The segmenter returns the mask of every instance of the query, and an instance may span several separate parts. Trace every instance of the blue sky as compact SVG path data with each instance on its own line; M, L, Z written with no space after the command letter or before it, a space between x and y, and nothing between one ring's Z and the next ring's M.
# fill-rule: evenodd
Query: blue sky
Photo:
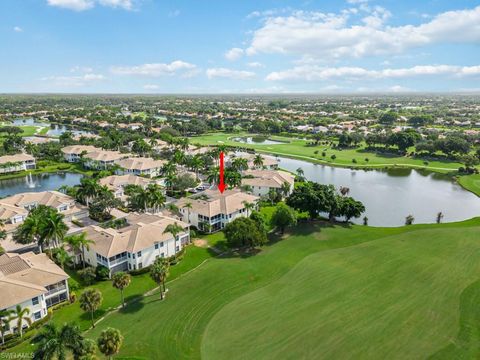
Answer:
M407 0L277 1L124 0L1 0L0 5L0 92L162 93L350 93L424 91L480 91L480 1L464 0L446 1L442 0L414 1Z

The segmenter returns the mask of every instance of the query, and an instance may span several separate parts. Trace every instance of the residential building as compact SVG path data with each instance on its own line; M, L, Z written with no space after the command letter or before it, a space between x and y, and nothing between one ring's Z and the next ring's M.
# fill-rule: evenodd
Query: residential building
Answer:
M12 172L23 171L36 168L36 163L34 157L28 154L21 153L21 154L10 155L0 156L0 174L10 173Z
M125 196L124 190L127 185L136 185L146 188L149 184L153 183L153 181L142 177L131 174L126 175L114 175L103 178L98 181L102 186L106 186L114 193L115 197L124 200Z
M222 193L217 190L206 190L200 194L187 198L183 198L176 203L181 213L183 221L189 223L199 229L206 232L214 232L223 229L225 225L232 221L238 217L246 217L250 215L250 211L247 208L246 204L252 204L255 208L259 197L236 190L227 190Z
M295 176L287 172L279 170L247 170L243 172L242 186L249 186L253 194L257 196L267 196L272 188L276 192L282 193L286 182L288 185L288 190L284 196L290 195L293 190Z
M114 165L116 161L126 158L130 157L132 154L125 153L121 153L117 151L105 150L98 150L90 152L83 156L85 160L84 165L86 168L97 169L106 169Z
M138 157L131 157L114 161L120 168L115 172L119 175L128 174L140 175L150 177L150 178L159 176L161 172L162 167L166 162L162 160L156 160L152 158Z
M70 146L67 146L61 149L61 150L64 155L65 160L72 163L80 161L83 155L94 152L99 151L100 151L100 149L90 145L74 145Z
M67 221L84 218L88 216L88 208L76 202L72 197L57 191L44 191L42 192L33 192L21 193L0 199L0 220L3 221L5 229L8 233L13 232L19 224L23 222L28 215L29 211L41 204L55 208L64 215Z
M181 250L190 240L189 225L179 220L161 215L130 213L126 218L126 226L117 229L111 228L103 228L94 224L83 229L87 234L88 239L94 241L85 252L86 262L92 266L102 265L108 268L111 274L120 271L136 270L152 265L156 258L163 257L171 257ZM165 232L168 225L176 223L185 230L174 238L171 233Z
M14 310L17 305L30 310L29 316L33 322L44 318L48 313L47 309L57 304L69 299L69 295L68 280L69 276L43 253L39 254L29 252L23 254L7 253L0 256L0 310ZM6 335L18 331L16 321L12 320L6 327ZM24 328L29 325L25 321Z

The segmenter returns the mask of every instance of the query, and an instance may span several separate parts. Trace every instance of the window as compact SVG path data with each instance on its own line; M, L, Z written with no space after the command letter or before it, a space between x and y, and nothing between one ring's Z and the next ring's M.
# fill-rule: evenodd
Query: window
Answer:
M38 305L39 303L39 301L38 297L36 297L32 299L32 304L34 305Z
M164 247L164 242L161 242L160 245L160 247Z
M161 256L163 259L165 256L165 255L162 251Z
M137 256L138 258L142 256L142 252L140 250L138 253L137 251Z
M141 269L142 269L143 266L141 262L138 264L138 268Z
M179 246L176 246L176 251L178 252L180 250Z
M159 244L157 243L155 243L155 249L158 249L159 248Z
M134 254L132 254L133 259L137 258L136 257L136 255Z
M37 311L39 312L35 312L34 315L34 320L38 320L41 319L41 311Z
M127 254L129 259L130 257L131 259L131 254L130 253Z

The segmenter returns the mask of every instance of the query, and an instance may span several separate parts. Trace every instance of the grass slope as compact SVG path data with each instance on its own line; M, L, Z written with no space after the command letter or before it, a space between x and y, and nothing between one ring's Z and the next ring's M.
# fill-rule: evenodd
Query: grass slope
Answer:
M438 352L454 338L458 331L460 297L464 289L477 280L480 269L480 245L478 239L480 219L460 223L439 225L422 225L399 228L344 227L325 224L303 225L287 239L268 246L258 255L247 258L215 258L169 285L169 295L163 303L158 300L158 294L147 297L118 313L109 316L87 335L95 338L104 327L111 326L120 329L126 338L119 357L124 359L219 358L251 358L354 357L358 358L407 357L424 357Z
M480 196L480 174L477 174L473 175L469 175L460 177L458 181L461 186L470 191L474 193L478 196Z

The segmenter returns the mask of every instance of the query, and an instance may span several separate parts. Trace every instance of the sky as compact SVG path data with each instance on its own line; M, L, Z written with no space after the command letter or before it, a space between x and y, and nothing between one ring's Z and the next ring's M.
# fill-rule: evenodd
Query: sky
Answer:
M347 0L339 1L289 0L61 0L0 0L0 93L176 93L200 94L221 93L323 93L480 92L480 0Z

